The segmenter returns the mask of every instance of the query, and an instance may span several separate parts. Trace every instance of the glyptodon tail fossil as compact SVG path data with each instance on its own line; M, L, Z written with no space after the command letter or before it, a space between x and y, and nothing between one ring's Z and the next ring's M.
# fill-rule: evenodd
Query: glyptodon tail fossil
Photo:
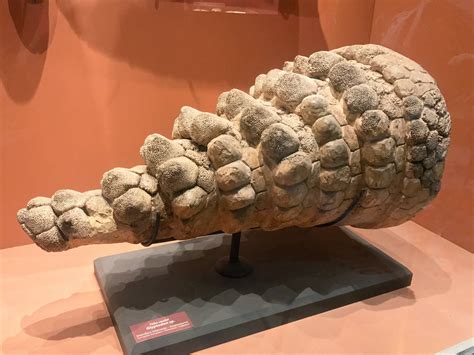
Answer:
M159 134L149 134L139 152L145 165L110 170L103 175L101 189L90 191L59 190L51 197L35 197L16 215L21 226L37 245L48 251L60 251L86 244L125 242L138 243L147 241L154 228L159 227L157 238L187 239L217 231L234 232L254 228L273 230L291 226L307 227L331 223L367 228L377 228L397 225L410 219L433 199L439 191L449 140L451 121L444 99L433 78L417 63L389 49L375 45L353 45L330 51L315 52L308 57L298 56L291 62L285 62L283 67L258 76L248 93L235 89L220 94L214 114L184 106L175 121L171 140Z

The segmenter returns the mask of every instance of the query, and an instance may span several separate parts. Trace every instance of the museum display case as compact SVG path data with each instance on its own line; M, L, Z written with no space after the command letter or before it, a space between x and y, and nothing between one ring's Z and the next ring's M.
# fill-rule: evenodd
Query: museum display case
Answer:
M283 339L261 343L260 352L349 352L348 344L359 352L437 352L465 341L455 349L469 351L472 328L472 211L472 169L467 165L472 153L472 66L473 7L466 1L427 2L419 1L237 1L91 1L44 1L10 1L2 5L2 69L1 243L3 317L2 351L76 352L118 352L131 353L252 352L252 339ZM412 323L417 331L433 321L447 321L448 329L434 341L418 340L402 331L394 340L381 335L377 342L360 341L379 327L389 334L417 315L435 308L443 312ZM354 332L353 341L336 334L324 337L322 332L332 314L338 319L332 326ZM392 312L399 317L395 325L380 325L376 319ZM344 314L344 309L358 309L362 304L372 309L363 315ZM114 340L99 344L96 337L105 332ZM297 344L284 334L302 330ZM19 312L14 300L17 296L25 307ZM365 320L365 327L344 325ZM32 278L46 282L37 286Z

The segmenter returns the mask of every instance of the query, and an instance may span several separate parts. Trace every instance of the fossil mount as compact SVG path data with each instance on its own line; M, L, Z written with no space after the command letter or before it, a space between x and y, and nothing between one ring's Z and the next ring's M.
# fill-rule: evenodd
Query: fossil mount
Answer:
M330 51L320 51L308 56L297 56L293 62L286 62L282 70L274 69L257 77L248 94L236 89L220 94L215 114L203 112L184 106L175 121L171 140L155 133L147 137L139 153L147 164L129 168L116 168L104 173L100 189L82 193L71 190L59 190L50 198L34 197L17 215L19 223L36 244L48 251L60 251L86 244L123 242L146 243L159 224L157 240L168 238L187 239L217 231L234 232L254 228L272 230L292 226L308 227L332 222L366 228L376 228L396 225L410 219L433 199L439 191L449 140L451 121L443 98L433 78L417 63L389 49L375 45L353 45Z

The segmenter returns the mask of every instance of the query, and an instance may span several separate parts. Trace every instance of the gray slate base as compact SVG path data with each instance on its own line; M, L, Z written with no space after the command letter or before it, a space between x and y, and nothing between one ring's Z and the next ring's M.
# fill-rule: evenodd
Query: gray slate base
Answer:
M306 229L292 228L273 232L251 231L243 233L240 252L254 267L253 274L242 279L227 279L214 272L215 261L228 254L230 235L219 234L171 244L152 247L137 251L104 257L95 260L95 273L124 351L128 354L185 354L225 342L378 295L410 285L412 274L408 269L344 228L331 227ZM136 344L129 326L184 311L193 323L193 328L141 342Z

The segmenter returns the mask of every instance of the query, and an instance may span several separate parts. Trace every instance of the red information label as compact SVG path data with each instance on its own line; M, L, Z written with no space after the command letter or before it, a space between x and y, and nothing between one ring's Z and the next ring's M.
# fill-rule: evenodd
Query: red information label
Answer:
M139 343L151 339L182 331L191 329L193 326L191 321L185 312L179 312L173 314L130 326L133 335L136 343Z

